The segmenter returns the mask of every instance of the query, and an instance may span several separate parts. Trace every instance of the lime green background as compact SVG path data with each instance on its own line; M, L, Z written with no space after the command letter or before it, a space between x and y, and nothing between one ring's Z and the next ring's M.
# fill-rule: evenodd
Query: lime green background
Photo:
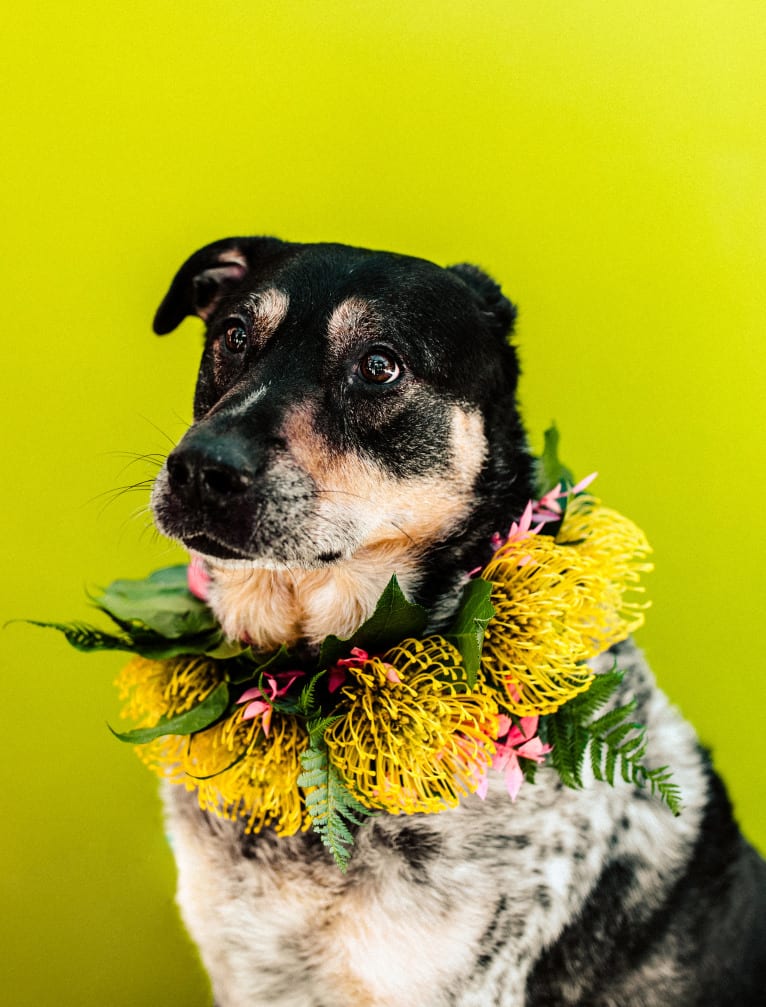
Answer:
M713 747L749 837L765 847L761 651L763 462L764 176L764 8L762 2L554 2L222 3L28 3L3 18L2 286L3 536L2 617L87 618L84 588L123 575L139 575L180 555L147 531L146 492L100 496L152 473L118 452L163 452L188 421L199 340L196 321L164 341L150 335L150 318L176 266L196 246L230 233L270 233L296 240L337 240L414 253L443 263L470 260L489 268L521 306L522 402L536 445L551 417L564 432L564 456L580 475L598 467L600 494L641 523L655 545L654 608L640 637L664 686ZM52 633L12 624L2 632L2 997L12 1004L207 1004L206 983L173 909L173 869L151 778L104 727L118 708L111 684L120 657L77 655Z

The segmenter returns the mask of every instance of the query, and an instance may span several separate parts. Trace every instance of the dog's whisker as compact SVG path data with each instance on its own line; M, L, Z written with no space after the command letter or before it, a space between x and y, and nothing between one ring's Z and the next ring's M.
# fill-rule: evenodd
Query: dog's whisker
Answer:
M159 425L143 414L139 414L140 418L150 425L163 437L169 442L172 448L176 447L178 442L171 437L166 431L162 429ZM178 418L184 425L184 427L188 427L188 423Z
M154 478L148 478L134 483L104 491L90 498L86 503L91 504L103 499L105 497L107 498L103 506L102 511L111 504L124 495L133 492L139 492L143 493L150 492L154 482Z
M123 467L119 470L118 475L120 475L136 464L145 464L159 470L165 462L166 456L158 452L146 453L141 453L125 451L108 453L114 457L121 457L129 459Z

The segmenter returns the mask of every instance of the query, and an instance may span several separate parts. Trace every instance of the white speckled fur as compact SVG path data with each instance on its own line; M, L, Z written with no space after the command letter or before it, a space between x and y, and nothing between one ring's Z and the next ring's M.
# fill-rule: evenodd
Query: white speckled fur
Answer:
M694 734L655 688L639 654L631 647L625 656L633 668L619 701L636 689L644 699L638 714L649 726L651 764L671 764L684 795L685 813L677 820L656 800L636 801L633 787L588 782L582 792L562 788L554 771L543 769L512 806L500 778L494 778L486 803L474 797L439 815L406 817L383 816L362 828L348 875L344 877L319 853L306 860L304 836L270 843L249 859L241 857L241 832L235 824L217 821L204 828L193 796L174 786L166 791L167 814L179 868L179 903L188 928L200 947L219 1006L280 1004L284 1007L447 1007L522 1006L527 975L542 947L556 939L568 921L576 917L609 860L629 855L638 865L635 899L659 898L669 880L682 874L694 845L707 787ZM416 826L440 844L440 854L429 870L427 884L417 883L396 849L396 837ZM508 940L490 968L472 981L470 977L476 950L491 925L500 898L506 899ZM604 657L595 664L604 671L612 662Z

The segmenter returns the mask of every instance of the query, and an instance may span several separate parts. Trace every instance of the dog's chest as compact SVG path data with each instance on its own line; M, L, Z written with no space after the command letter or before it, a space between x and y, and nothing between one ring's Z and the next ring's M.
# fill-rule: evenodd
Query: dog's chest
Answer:
M378 819L358 837L354 861L345 879L308 837L271 841L256 836L244 843L236 826L222 822L203 828L192 798L174 787L169 806L180 879L178 900L190 931L200 947L220 1005L271 1004L283 1007L445 1007L449 1005L515 1007L524 1004L526 978L540 953L580 911L611 856L631 856L637 890L649 900L657 871L673 870L679 850L653 854L654 815L643 822L644 808L628 809L628 796L601 787L581 795L541 780L512 807L498 786L485 804L470 798L459 810L435 816ZM615 806L629 814L632 828L615 835Z

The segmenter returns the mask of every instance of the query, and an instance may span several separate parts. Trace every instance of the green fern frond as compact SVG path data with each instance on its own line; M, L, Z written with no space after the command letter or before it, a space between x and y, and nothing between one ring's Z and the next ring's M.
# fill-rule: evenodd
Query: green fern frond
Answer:
M597 712L605 706L617 688L621 685L625 675L624 671L619 670L615 664L609 671L596 676L592 683L586 691L577 695L565 705L568 716L574 716L579 723L589 723Z
M669 808L674 815L678 816L682 809L682 797L680 789L672 780L672 774L668 766L663 766L650 771L641 765L636 765L634 775L633 782L640 787L648 787L653 796L659 797Z
M88 624L80 622L63 623L28 620L23 620L29 624L44 628L52 628L63 634L70 645L76 649L87 652L105 650L133 650L133 643L129 637L110 634Z
M329 727L341 718L341 714L331 714L324 717L318 716L308 720L306 725L309 732L310 740L310 749L322 749L324 736Z
M315 714L318 708L315 694L319 679L326 673L323 671L312 677L308 683L303 688L297 700L296 707L296 711L300 716L311 717Z
M330 852L341 871L345 873L351 855L354 839L350 826L361 825L365 817L371 814L349 791L331 762L323 742L311 747L301 755L303 771L298 778L298 786L306 791L305 802L313 829Z
M647 749L646 728L632 719L636 706L635 700L595 717L622 681L624 673L615 668L596 678L588 691L577 697L546 719L546 739L553 747L550 759L566 786L577 789L583 786L582 772L587 756L595 779L614 785L618 770L625 783L650 790L653 795L662 799L674 814L680 814L681 797L679 788L673 783L667 767L650 770L642 763Z

